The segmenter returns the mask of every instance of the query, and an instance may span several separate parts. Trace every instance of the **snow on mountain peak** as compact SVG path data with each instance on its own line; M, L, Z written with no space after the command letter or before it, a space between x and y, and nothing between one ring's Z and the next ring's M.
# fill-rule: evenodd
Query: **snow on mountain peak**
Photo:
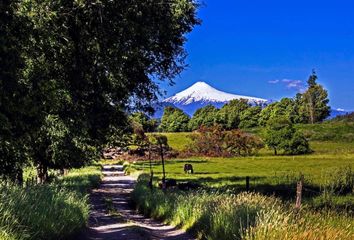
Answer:
M246 96L237 95L223 92L216 89L204 82L196 82L195 84L183 91L178 93L171 97L164 100L163 102L172 103L177 103L182 105L186 105L190 104L194 102L207 102L222 103L226 103L232 100L237 99L245 99L249 101L249 103L267 103L269 100L264 99Z

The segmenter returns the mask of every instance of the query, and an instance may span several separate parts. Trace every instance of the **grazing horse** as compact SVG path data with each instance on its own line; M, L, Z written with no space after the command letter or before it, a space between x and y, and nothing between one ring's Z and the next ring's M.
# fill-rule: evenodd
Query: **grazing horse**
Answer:
M185 164L184 167L184 171L185 173L189 173L193 174L194 172L192 164Z

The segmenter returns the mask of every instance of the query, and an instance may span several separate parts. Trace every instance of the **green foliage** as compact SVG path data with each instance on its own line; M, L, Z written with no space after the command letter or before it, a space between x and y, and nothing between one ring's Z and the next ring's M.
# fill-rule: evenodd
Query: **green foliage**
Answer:
M207 156L242 156L251 155L257 152L263 145L261 140L255 136L243 132L239 130L226 131L222 129L221 125L215 125L212 127L203 127L199 128L198 132L191 135L192 143L189 144L188 148L189 152L196 155Z
M240 122L239 127L242 129L247 129L255 127L257 127L262 109L260 106L254 106L256 107L251 107L247 108L244 112L243 111L240 117Z
M0 3L0 51L1 55L0 74L0 153L1 175L6 175L13 179L21 175L21 170L27 157L37 166L40 179L44 182L49 168L80 167L98 156L92 153L101 150L104 145L111 143L122 143L127 140L124 136L130 130L126 112L132 110L151 111L151 102L157 99L158 85L152 79L171 79L182 71L186 54L183 47L186 40L185 34L191 31L199 21L196 16L197 4L193 1L170 1L168 5L163 1L140 1L133 5L129 2L101 0L87 1L38 1L34 0L16 1L5 0Z
M101 173L99 166L95 166L73 171L72 171L60 181L50 185L36 185L23 187L12 185L0 184L0 237L7 236L3 239L66 239L72 234L82 229L87 223L89 212L89 203L87 193L89 189L98 185Z
M242 99L240 100L232 100L228 103L223 106L218 113L218 123L223 124L224 128L229 130L232 129L236 129L238 128L241 121L242 115L244 115L243 120L246 121L246 119L247 111L250 107L247 100ZM252 122L252 119L248 119L247 120L249 120Z
M157 127L158 123L156 119L150 119L149 116L142 112L138 112L134 113L129 116L129 120L134 129L135 128L142 128L144 132L153 132L157 130Z
M159 130L163 132L184 132L188 131L189 127L188 125L190 120L189 116L186 114L181 110L177 108L169 107L164 108L164 113L162 117L160 127L159 125Z
M281 101L273 103L269 105L262 110L260 114L259 123L262 126L266 126L267 122L272 119L275 119L281 117L285 117L291 121L293 123L297 123L299 120L300 116L298 115L297 108L296 100L295 100L288 98L282 98Z
M284 145L284 149L285 153L295 155L299 154L303 154L310 153L311 151L310 146L308 141L305 137L302 132L296 131L290 140L289 144L285 146Z
M213 106L211 105L207 105L209 106L206 106L197 110L194 114L189 123L189 129L193 131L199 129L199 127L203 126L210 127L217 123L219 118L219 110Z
M25 67L25 60L22 54L28 43L28 39L29 29L27 25L27 19L16 14L18 10L18 1L5 0L0 2L0 96L0 176L5 176L12 180L20 178L21 172L28 159L26 142L27 140L28 123L25 114L27 110L25 104L27 91L26 90L26 85L23 81L22 76L22 72Z
M308 83L308 88L302 95L302 105L300 109L305 116L309 123L313 123L320 122L327 118L330 114L330 108L328 105L329 101L327 92L321 85L316 82L317 78L315 71L314 70L312 74L309 78Z
M53 169L72 168L76 168L89 163L94 160L98 158L98 154L94 146L90 146L87 140L85 141L83 137L72 135L73 133L69 128L58 116L52 115L48 115L45 120L44 124L40 130L39 136L36 140L35 143L39 146L46 144L46 147L51 150L46 152L41 152L43 158L47 160L47 166ZM75 161L71 160L73 159L78 159ZM34 160L36 162L37 159Z
M292 123L285 117L280 117L278 118L274 118L269 120L267 126L265 134L265 138L264 140L268 147L272 148L274 150L274 154L277 155L277 151L282 148L286 154L302 154L309 153L310 149L309 144L306 138L300 132L295 130Z

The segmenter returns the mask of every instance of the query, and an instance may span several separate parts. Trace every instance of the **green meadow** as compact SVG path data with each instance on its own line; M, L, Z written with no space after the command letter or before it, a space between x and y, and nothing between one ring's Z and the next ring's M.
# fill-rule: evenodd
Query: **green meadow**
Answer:
M282 154L275 156L271 150L266 148L261 149L256 155L247 157L218 158L204 157L192 157L181 159L170 159L166 161L166 173L167 179L175 179L179 182L195 182L203 188L225 190L237 193L246 190L246 176L250 177L250 190L269 195L275 195L288 200L294 200L296 196L296 185L302 174L305 180L304 199L315 206L322 205L323 192L333 192L337 189L353 185L354 163L354 141L349 137L354 133L352 123L330 122L321 124L307 125L297 125L296 127L306 133L310 140L310 144L313 154L291 156ZM192 133L162 133L167 136L169 145L174 149L181 151L190 145L191 140L188 136ZM354 197L351 191L340 196L332 194L330 205L348 208L352 211L354 204ZM162 168L160 159L154 159L153 164L153 169L156 180L162 178ZM149 172L149 162L136 162L133 167L138 170ZM185 163L192 163L194 170L194 174L186 174L183 169ZM248 131L261 136L263 129L257 128ZM335 140L329 141L327 136L331 136Z
M271 179L276 180L282 177L297 177L302 173L308 181L317 184L325 184L328 179L333 173L333 171L341 167L349 167L354 168L354 143L346 142L312 141L310 144L315 153L306 155L290 156L280 155L274 156L272 150L262 149L256 156L246 157L222 158L192 157L187 159L175 159L166 161L166 171L169 178L174 178L180 180L189 180L191 179L200 181L211 186L227 185L234 182L240 177L248 176L253 177L255 182L263 182ZM167 136L171 147L177 149L182 149L190 140L185 136L189 133L168 133ZM193 174L184 174L183 169L184 163L192 163L195 173ZM153 162L154 166L154 173L160 176L162 172L159 159ZM144 162L135 164L137 169L144 169L150 166Z
M164 191L157 188L150 190L147 186L148 176L143 174L140 178L132 196L137 208L146 215L163 220L169 223L180 226L190 232L199 239L293 239L314 239L354 239L354 196L353 192L354 180L354 141L352 136L354 132L352 123L334 122L320 124L308 125L297 125L296 127L304 132L309 140L313 153L304 155L289 156L280 154L275 156L272 151L266 148L261 149L255 156L224 158L194 157L166 160L166 179L176 179L178 183L193 183L198 186L198 190L183 191L176 189ZM173 148L180 151L185 149L191 144L190 133L163 133L168 137L169 145ZM296 195L296 187L301 175L305 176L302 197L302 206L300 210L294 210ZM154 173L155 187L162 177L162 167L160 159L155 159L152 166ZM131 167L149 174L149 162L136 162ZM192 163L194 170L194 174L186 174L183 169L185 163ZM262 129L256 128L247 130L262 137ZM250 177L249 188L246 192L246 176Z

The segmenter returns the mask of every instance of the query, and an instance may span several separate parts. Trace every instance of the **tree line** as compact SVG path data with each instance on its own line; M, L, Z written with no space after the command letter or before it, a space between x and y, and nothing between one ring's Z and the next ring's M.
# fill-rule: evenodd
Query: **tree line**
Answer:
M259 106L253 106L243 99L231 101L219 109L211 105L206 106L197 110L191 118L180 109L172 107L165 107L158 130L164 132L185 132L197 130L201 126L211 127L216 124L221 125L224 129L229 130L241 128L244 129L262 126L266 126L269 121L273 121L278 118L285 118L292 124L302 123L304 124L321 122L329 116L330 112L328 93L321 85L317 83L317 76L314 70L307 81L308 87L305 92L296 94L295 98L284 98L277 102L272 103L263 108Z
M186 40L185 34L191 31L200 21L196 16L197 4L191 0L172 0L167 3L163 0L124 1L97 0L85 1L60 0L56 1L46 0L2 0L0 4L0 178L22 182L23 170L27 165L36 167L39 182L46 182L49 169L58 169L79 167L99 158L101 149L110 144L118 145L127 141L126 135L132 131L128 119L128 113L133 109L144 111L152 111L151 102L156 99L160 89L153 79L169 81L183 70L185 54L183 46Z

